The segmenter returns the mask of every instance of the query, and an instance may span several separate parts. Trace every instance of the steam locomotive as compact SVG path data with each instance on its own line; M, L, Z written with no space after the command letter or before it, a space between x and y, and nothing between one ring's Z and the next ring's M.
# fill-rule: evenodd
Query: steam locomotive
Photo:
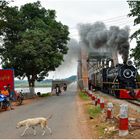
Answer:
M95 70L93 72L90 78L89 83L89 89L91 85L92 87L93 88L98 89L109 94L111 94L117 97L118 98L131 99L135 99L140 98L140 91L138 82L136 76L137 78L137 69L133 66L131 61L126 62L128 63L118 64L115 66L102 67ZM113 63L113 60L112 61Z

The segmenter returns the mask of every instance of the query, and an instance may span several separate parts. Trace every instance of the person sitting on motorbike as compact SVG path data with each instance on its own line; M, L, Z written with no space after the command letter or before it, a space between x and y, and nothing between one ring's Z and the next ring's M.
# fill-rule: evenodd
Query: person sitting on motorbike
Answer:
M63 87L64 91L68 90L67 89L67 84L65 83L64 82Z
M9 93L6 86L4 86L4 90L1 91L1 95L2 94L8 97L9 95Z
M4 86L4 90L1 91L1 94L5 95L7 97L7 101L9 104L10 109L13 110L14 108L12 106L10 97L10 93L7 87L8 86Z
M57 83L55 87L56 93L57 96L59 96L60 92L61 94L60 87Z

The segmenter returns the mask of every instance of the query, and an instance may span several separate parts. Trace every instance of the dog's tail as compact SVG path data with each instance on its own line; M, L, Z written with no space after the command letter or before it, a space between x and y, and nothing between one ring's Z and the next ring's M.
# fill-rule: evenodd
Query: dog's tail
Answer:
M48 120L52 118L52 114L48 116L47 119Z

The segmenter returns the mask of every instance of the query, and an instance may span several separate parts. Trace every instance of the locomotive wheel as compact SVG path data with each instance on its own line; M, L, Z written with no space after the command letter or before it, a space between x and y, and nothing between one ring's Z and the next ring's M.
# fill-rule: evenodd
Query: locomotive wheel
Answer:
M0 102L0 111L2 109L3 103L4 102Z
M17 100L17 104L20 105L21 105L23 100L22 101L21 97L18 97Z

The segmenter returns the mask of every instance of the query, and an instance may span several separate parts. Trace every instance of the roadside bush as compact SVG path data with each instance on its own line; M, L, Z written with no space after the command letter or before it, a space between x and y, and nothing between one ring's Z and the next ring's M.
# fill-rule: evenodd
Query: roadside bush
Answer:
M47 97L51 95L51 93L44 93L46 94L42 94L38 97Z
M79 92L80 99L81 98L84 100L89 100L89 99L88 95L83 92Z
M99 116L97 115L101 114L101 110L99 106L93 107L93 105L91 105L90 107L89 105L88 112L91 118L92 116L93 118Z

